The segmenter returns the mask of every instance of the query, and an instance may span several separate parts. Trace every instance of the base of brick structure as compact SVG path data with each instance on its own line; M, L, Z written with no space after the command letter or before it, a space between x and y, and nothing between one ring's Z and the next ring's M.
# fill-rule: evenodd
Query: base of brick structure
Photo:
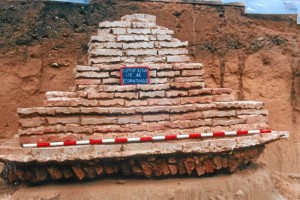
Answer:
M254 147L238 149L232 151L213 154L194 154L145 156L134 157L123 159L97 159L86 161L77 161L57 163L54 162L38 163L33 162L29 163L23 163L11 162L5 164L5 169L0 176L9 184L15 184L23 182L33 184L46 183L46 182L70 180L75 181L90 180L113 176L124 177L160 178L168 177L189 176L201 176L211 174L215 174L219 172L227 172L231 173L251 163L255 162L264 149L264 145L260 145Z

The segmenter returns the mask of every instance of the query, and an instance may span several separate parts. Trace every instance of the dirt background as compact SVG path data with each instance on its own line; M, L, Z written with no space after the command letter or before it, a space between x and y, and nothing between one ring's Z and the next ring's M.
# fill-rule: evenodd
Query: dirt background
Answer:
M13 1L5 0L0 2L0 108L1 112L0 123L0 139L8 139L17 133L18 123L17 108L22 107L40 106L45 98L44 92L54 90L66 91L69 87L74 85L72 69L77 64L86 64L87 44L91 35L96 35L98 22L109 20L120 20L121 16L128 14L141 13L156 15L158 24L173 30L177 39L189 41L189 52L194 62L203 62L205 69L205 80L208 87L228 87L234 89L238 99L264 101L269 112L269 123L273 130L287 130L291 133L289 139L268 145L259 160L269 171L285 174L300 174L300 78L299 74L300 66L300 26L296 24L296 16L277 16L245 15L242 7L230 7L167 3L161 3L119 0L94 0L88 5L70 4L66 3L26 1Z

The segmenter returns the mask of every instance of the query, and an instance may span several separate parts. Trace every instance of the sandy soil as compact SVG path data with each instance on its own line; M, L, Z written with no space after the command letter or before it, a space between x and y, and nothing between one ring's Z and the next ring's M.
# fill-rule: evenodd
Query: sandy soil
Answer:
M73 67L77 64L85 64L86 58L87 44L90 36L96 33L98 22L108 20L119 20L121 16L134 13L144 13L157 15L158 24L174 30L177 38L190 41L189 51L193 60L204 64L206 73L205 79L209 87L229 87L233 89L239 99L248 99L264 101L269 112L269 123L273 130L287 130L291 133L289 139L269 145L258 162L265 164L267 169L274 173L275 186L281 187L277 191L284 192L299 185L299 178L290 178L290 174L296 177L300 172L300 105L299 101L300 93L300 76L296 75L300 68L300 25L296 26L295 16L263 16L245 15L242 8L165 3L150 3L131 1L95 0L89 5L82 5L34 2L0 1L0 79L2 84L0 91L0 138L9 138L16 134L18 126L17 108L42 105L45 92L51 90L66 90L73 85ZM58 63L60 67L54 67L53 63Z

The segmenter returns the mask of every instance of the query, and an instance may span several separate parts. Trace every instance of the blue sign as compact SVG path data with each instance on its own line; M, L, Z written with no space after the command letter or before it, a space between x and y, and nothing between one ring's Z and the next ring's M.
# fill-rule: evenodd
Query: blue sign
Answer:
M121 67L120 70L121 85L130 85L145 84L149 84L150 82L149 72L149 68L146 66L142 66L140 67Z

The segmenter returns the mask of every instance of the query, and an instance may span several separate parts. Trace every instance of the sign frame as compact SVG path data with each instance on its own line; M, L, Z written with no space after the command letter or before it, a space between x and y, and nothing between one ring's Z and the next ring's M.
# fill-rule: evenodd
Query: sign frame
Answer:
M121 66L120 69L120 85L124 85L122 86L129 85L143 85L150 84L150 70L149 66ZM128 68L134 68L138 69L139 68L143 68L147 69L147 77L148 81L147 83L133 84L124 84L123 81L124 80L122 71L123 69L127 69Z

